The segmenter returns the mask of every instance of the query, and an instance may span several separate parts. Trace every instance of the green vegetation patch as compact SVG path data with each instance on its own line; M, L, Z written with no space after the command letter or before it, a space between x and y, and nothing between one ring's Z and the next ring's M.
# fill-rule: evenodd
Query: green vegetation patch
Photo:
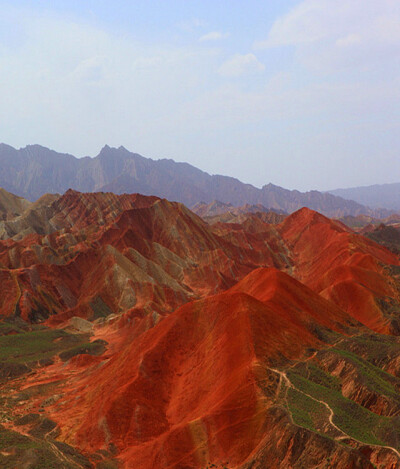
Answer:
M31 413L29 414L27 414L15 420L14 424L17 426L26 425L28 425L34 423L38 420L39 420L40 416L39 414Z
M38 361L41 359L53 356L59 351L69 347L74 343L81 340L77 337L69 334L62 330L44 329L42 330L34 330L0 337L0 362L11 361L15 363L28 363Z
M306 393L316 399L324 402L329 405L334 414L333 419L333 423L339 427L342 431L351 437L364 443L376 445L385 445L390 443L383 440L389 429L393 429L393 425L400 427L398 423L391 418L380 416L346 398L338 391L313 382L294 371L288 371L287 376L298 391Z
M58 355L65 361L76 355L87 353L94 355L100 355L105 351L107 342L99 340L89 343L89 334L72 334L60 329L54 329L46 328L40 325L29 325L21 320L21 324L7 322L7 321L0 322L0 380L14 378L18 377L30 372L35 366L47 366L53 363L52 357Z
M314 421L315 416L320 414L322 412L327 412L324 406L313 399L298 391L292 388L288 389L287 397L288 407L295 424L306 428L315 432L317 431Z
M340 342L334 350L341 350L350 352L379 367L381 367L388 363L395 357L400 356L400 342L398 337L388 335L376 334L362 334L364 335L350 337Z
M386 226L382 224L373 231L365 234L365 236L377 243L384 246L396 254L400 254L400 230L392 226Z
M109 307L100 296L98 296L94 298L90 304L90 306L93 311L93 315L92 320L97 319L102 317L106 317L112 314L112 310Z
M36 442L22 434L5 429L1 424L0 427L0 450L5 451L14 447L15 448L28 449L36 446Z
M1 323L0 324L0 336L7 335L15 334L24 332L24 330L17 325L16 324L12 324L8 322L3 322Z
M59 354L60 358L64 361L68 360L71 358L80 354L101 355L105 350L106 341L101 340L97 340L90 343L85 343L79 346L65 351Z
M296 372L300 374L315 383L323 386L327 388L335 390L341 392L341 385L340 380L336 377L326 372L311 362L307 362L299 365L295 368Z
M14 469L18 467L27 467L37 469L76 469L77 465L69 464L61 460L56 455L47 442L35 440L0 426L0 467L3 469Z
M351 352L346 350L332 349L332 351L344 358L354 365L362 377L364 382L364 385L375 393L386 396L395 401L400 405L400 394L398 390L400 387L400 379L395 377Z

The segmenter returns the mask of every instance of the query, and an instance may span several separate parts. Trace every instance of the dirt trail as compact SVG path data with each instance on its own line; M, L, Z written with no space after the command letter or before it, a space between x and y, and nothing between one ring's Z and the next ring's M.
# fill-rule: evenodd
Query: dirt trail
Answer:
M286 372L271 368L269 369L276 373L280 376L280 382L279 380L278 390L280 390L281 384L283 380L284 380L288 388L292 388L297 391L317 402L323 405L328 409L329 413L329 422L333 428L339 432L342 436L335 437L336 440L349 439L353 440L361 444L375 447L380 448L385 448L395 452L397 456L400 460L400 452L396 449L392 447L383 445L378 445L366 443L355 438L347 434L342 430L333 422L334 412L332 408L324 401L317 399L309 394L295 387L288 377Z

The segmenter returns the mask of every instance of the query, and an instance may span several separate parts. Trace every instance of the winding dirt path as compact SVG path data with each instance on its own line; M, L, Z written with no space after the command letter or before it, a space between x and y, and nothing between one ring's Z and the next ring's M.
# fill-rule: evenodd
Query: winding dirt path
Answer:
M273 371L279 374L281 378L281 379L285 380L287 386L290 388L290 387L303 394L315 401L318 402L326 407L329 412L329 422L338 432L342 434L344 438L350 438L346 433L341 430L338 426L334 424L333 419L334 413L332 409L329 405L329 404L324 401L315 398L309 394L296 388L287 376L286 372L281 371L274 369L271 368L271 371Z
M385 448L390 450L395 453L400 460L400 452L396 449L392 447L383 445L379 445L366 443L355 438L347 434L342 430L333 422L334 412L332 408L324 401L317 399L309 394L295 387L288 377L286 372L271 368L268 368L272 371L278 374L280 377L278 388L279 392L282 381L285 381L287 388L292 388L297 391L317 402L325 406L329 412L329 422L333 428L339 432L342 436L335 437L336 440L349 439L353 440L361 444L375 447L380 448Z

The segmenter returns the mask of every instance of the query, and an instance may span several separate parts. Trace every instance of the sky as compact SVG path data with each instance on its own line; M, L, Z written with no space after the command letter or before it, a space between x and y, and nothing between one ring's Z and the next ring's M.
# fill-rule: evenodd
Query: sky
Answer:
M0 141L18 148L37 143L63 153L70 153L78 157L97 155L104 145L120 146L154 159L167 158L187 162L212 174L229 175L259 187L271 182L289 189L322 190L400 181L400 0L392 0L106 0L0 0Z

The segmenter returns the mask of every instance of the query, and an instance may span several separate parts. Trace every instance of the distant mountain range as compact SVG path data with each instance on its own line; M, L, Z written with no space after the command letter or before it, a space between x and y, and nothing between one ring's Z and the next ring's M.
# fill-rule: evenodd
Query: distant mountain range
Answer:
M333 190L328 193L347 199L350 199L373 208L382 207L396 211L400 210L400 183L393 183L389 184L375 185Z
M261 204L269 209L281 210L291 213L304 206L332 217L363 214L379 218L390 216L390 210L376 208L372 209L352 200L346 200L333 194L314 191L303 193L296 190L292 191L270 184L264 186L260 189L231 177L209 174L186 163L178 163L169 159L153 160L131 152L123 147L113 148L106 145L96 157L77 158L69 154L62 154L38 145L31 145L18 150L6 144L0 144L0 186L12 193L32 201L37 199L46 193L63 193L70 188L84 192L140 193L146 195L154 195L183 203L191 208L198 202L210 203L215 200L236 206Z

